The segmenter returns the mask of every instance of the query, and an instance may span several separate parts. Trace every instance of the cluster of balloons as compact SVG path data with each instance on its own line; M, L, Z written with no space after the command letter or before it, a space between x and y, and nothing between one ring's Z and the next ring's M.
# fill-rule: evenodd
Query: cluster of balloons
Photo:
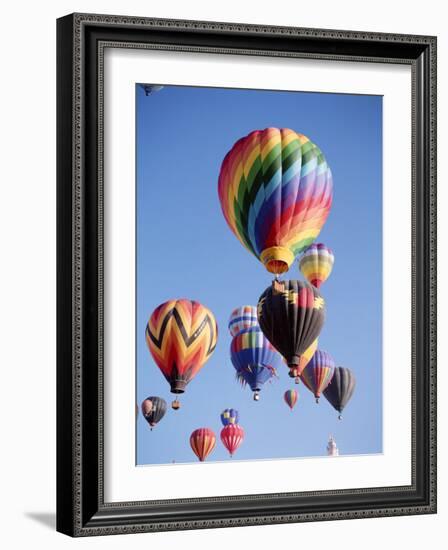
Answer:
M331 273L334 262L333 252L324 244L315 242L330 212L333 195L333 184L331 171L321 150L305 136L290 129L268 128L254 131L236 142L224 158L219 175L218 192L223 214L231 230L247 250L258 259L275 278L261 296L256 306L244 305L232 311L228 325L231 336L230 356L238 381L249 386L257 402L264 384L276 376L282 361L287 364L290 376L310 390L318 401L322 393L340 414L355 390L355 377L350 369L337 367L328 353L318 349L318 339L325 322L326 304L319 290ZM213 313L199 302L187 299L172 299L158 306L150 316L145 333L147 345L154 360L176 396L186 391L187 386L212 355L217 343L217 324ZM244 430L238 425L238 412L227 408L221 415L222 424L221 441L232 456L244 438ZM216 436L210 428L197 428L190 436L191 449L202 462L216 447ZM142 404L142 414L152 428L164 417L167 407L165 400L159 397L148 397ZM280 280L279 276L287 272L300 254L299 267L306 281L294 280ZM299 399L297 390L288 390L283 396L291 411ZM172 402L173 409L178 409L180 404L177 398Z
M231 230L242 244L276 277L271 286L266 289L259 299L256 320L252 308L245 306L233 312L229 325L232 336L234 330L261 332L264 337L259 339L260 343L267 340L284 359L289 368L289 374L298 382L301 378L305 386L312 391L317 402L322 392L340 413L353 393L355 384L354 374L348 369L335 368L334 361L328 353L318 349L318 338L325 321L325 302L318 289L330 275L334 262L333 252L324 244L315 242L330 212L333 195L333 183L331 171L321 150L307 137L288 128L268 128L254 131L237 141L224 158L219 175L218 192L223 214ZM279 281L279 275L288 271L294 261L302 253L298 266L307 282L293 280ZM297 390L288 390L283 397L292 410L298 398ZM256 362L257 368L269 363L257 347ZM243 366L234 358L236 346L231 346L232 362L237 370ZM246 351L246 362L251 359ZM247 312L243 321L242 312Z
M228 451L231 458L244 440L244 429L238 424L239 418L238 410L232 409L225 409L221 414L221 420L223 427L220 434L221 442ZM214 449L216 445L216 437L214 432L209 428L198 428L191 433L190 438L190 446L197 457L201 462L205 460Z

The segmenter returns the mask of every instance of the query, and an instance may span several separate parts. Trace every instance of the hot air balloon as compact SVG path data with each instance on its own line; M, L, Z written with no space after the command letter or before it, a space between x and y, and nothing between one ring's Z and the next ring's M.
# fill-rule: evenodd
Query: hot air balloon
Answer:
M242 427L237 424L229 424L224 427L221 431L220 435L222 443L229 452L231 457L232 457L235 452L244 440L244 431Z
M316 350L315 354L302 373L301 378L304 384L314 395L316 399L317 404L321 394L329 384L334 372L334 361L330 354L324 351Z
M220 416L223 426L226 426L230 424L238 424L239 418L239 414L237 410L233 409L229 409L227 408L222 412Z
M272 285L266 289L259 299L257 311L260 328L266 337L278 351L282 354L294 376L303 363L301 356L307 352L319 335L325 321L325 302L317 290L310 284L295 280L287 281L273 281Z
M258 400L262 385L276 375L276 368L281 361L281 358L275 349L265 337L259 327L253 327L240 331L232 340L230 348L231 361L237 372L237 379L244 384L248 384L254 393L254 400Z
M255 306L247 305L239 307L233 310L230 317L228 327L232 338L242 330L253 327L258 327L257 310Z
M294 389L290 390L285 391L284 395L284 399L286 403L290 408L292 410L296 404L299 396L297 391Z
M145 399L142 403L141 407L143 416L150 426L151 430L164 416L166 412L167 406L166 401L162 398L155 396L150 396Z
M218 192L223 214L231 230L245 247L262 262L268 271L275 274L286 272L297 256L316 239L328 216L332 204L333 187L331 171L321 150L305 136L290 129L268 128L254 131L236 142L224 158L219 175Z
M316 339L303 353L300 357L297 367L290 368L289 375L290 377L294 378L296 383L298 384L300 380L300 376L304 369L311 359L315 352L317 348L318 344L318 339Z
M334 262L334 255L332 251L322 243L317 244L311 244L304 252L299 261L299 267L306 280L317 288L320 288L321 284L327 280L332 270Z
M211 429L207 428L200 428L193 431L190 437L190 444L193 451L201 462L205 460L215 447L216 443L216 437L214 433Z
M342 419L341 413L344 408L352 396L355 388L356 382L354 374L349 368L337 367L334 372L329 384L323 392L325 397L329 402L339 413L339 419Z
M156 308L149 319L146 329L146 342L154 360L170 385L172 393L179 394L185 391L186 385L190 382L211 356L216 346L217 338L217 324L212 312L198 302L185 299L167 301Z

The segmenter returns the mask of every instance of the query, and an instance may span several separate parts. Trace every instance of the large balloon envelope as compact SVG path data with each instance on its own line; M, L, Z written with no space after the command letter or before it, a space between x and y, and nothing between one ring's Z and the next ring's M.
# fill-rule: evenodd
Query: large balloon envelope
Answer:
M321 332L325 319L325 302L317 290L310 284L295 280L287 281L274 281L261 296L258 303L258 318L260 327L266 337L272 344L284 357L290 369L294 374L301 364L301 357L313 344Z
M339 413L339 419L342 418L341 413L354 393L356 382L354 374L350 369L342 367L337 367L334 371L333 375L327 388L323 391L324 395L329 402Z
M211 429L207 428L200 428L193 431L190 437L190 444L193 451L196 455L200 461L204 461L214 449L216 444L216 437L214 433Z
M172 393L179 394L185 391L186 386L204 365L215 349L217 340L217 324L212 312L198 302L185 299L170 300L158 306L151 315L146 328L146 341L149 349L156 363L170 385Z
M238 411L232 408L232 409L227 408L222 412L220 416L223 426L226 426L230 424L238 424L239 419L239 415Z
M321 284L327 280L333 268L334 260L334 254L328 247L321 243L317 244L314 243L305 250L299 261L299 267L306 280L317 288L320 288Z
M259 327L253 327L240 331L232 340L230 348L231 361L237 372L237 378L243 383L248 384L254 393L254 399L258 400L260 390L263 384L275 376L277 366L281 363L281 358L275 349L266 338Z
M278 274L287 271L297 255L316 239L328 216L332 204L333 188L331 171L321 150L305 136L287 128L267 128L254 131L237 141L224 158L219 175L218 192L222 210L229 227L243 245L263 263L269 272Z
M329 384L333 375L335 364L333 359L329 353L321 350L317 350L308 364L302 373L301 378L304 384L314 395L317 403L321 394Z
M245 329L258 326L257 311L257 307L249 305L245 305L237 308L232 311L229 321L228 325L229 331L232 337L236 336L239 332Z
M166 401L162 398L155 396L149 396L143 401L141 405L142 413L145 419L151 427L151 429L163 418L165 414L167 409L167 405Z
M231 458L235 452L244 440L244 431L242 427L237 424L229 424L222 429L220 434L221 440L223 444L229 452Z

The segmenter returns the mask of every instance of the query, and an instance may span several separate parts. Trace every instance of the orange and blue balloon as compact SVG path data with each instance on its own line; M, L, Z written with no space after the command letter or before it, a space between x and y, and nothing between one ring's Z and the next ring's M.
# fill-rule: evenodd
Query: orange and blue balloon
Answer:
M297 256L317 238L330 212L333 194L333 184L331 171L321 150L306 136L286 128L268 128L254 131L237 141L224 158L219 175L218 192L222 210L228 225L237 238L255 257L261 261L269 272L277 274L286 272Z

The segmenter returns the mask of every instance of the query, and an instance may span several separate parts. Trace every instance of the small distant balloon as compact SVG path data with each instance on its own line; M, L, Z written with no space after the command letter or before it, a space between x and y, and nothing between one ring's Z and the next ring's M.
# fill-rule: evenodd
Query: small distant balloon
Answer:
M242 427L237 424L229 424L223 428L220 435L222 443L229 452L231 458L233 455L244 440L244 431Z
M167 405L166 401L162 398L155 396L150 396L145 399L142 403L141 407L143 416L148 423L152 429L165 415L167 409Z
M334 255L331 249L321 243L316 244L311 244L304 252L299 261L299 267L306 280L317 288L320 288L321 284L326 281L332 272L334 261Z
M284 394L284 400L291 410L293 409L296 404L298 400L298 392L294 389L290 390L287 390Z
M333 375L334 368L335 366L334 361L330 354L321 350L316 350L315 354L302 373L301 378L304 384L314 395L318 403L321 394L327 387Z
M220 416L223 426L226 426L230 424L238 424L239 418L239 414L237 410L227 408L222 412Z
M341 413L354 393L356 382L354 374L349 368L337 367L334 371L334 373L329 384L323 393L328 401L339 413L339 419L343 419Z
M258 327L257 310L255 306L248 305L244 305L233 310L230 316L228 325L229 331L232 337L236 336L240 332L243 330L254 327Z
M205 460L210 454L214 449L216 445L216 437L213 431L209 428L200 428L193 431L190 437L190 444L193 451L198 458L201 462Z

